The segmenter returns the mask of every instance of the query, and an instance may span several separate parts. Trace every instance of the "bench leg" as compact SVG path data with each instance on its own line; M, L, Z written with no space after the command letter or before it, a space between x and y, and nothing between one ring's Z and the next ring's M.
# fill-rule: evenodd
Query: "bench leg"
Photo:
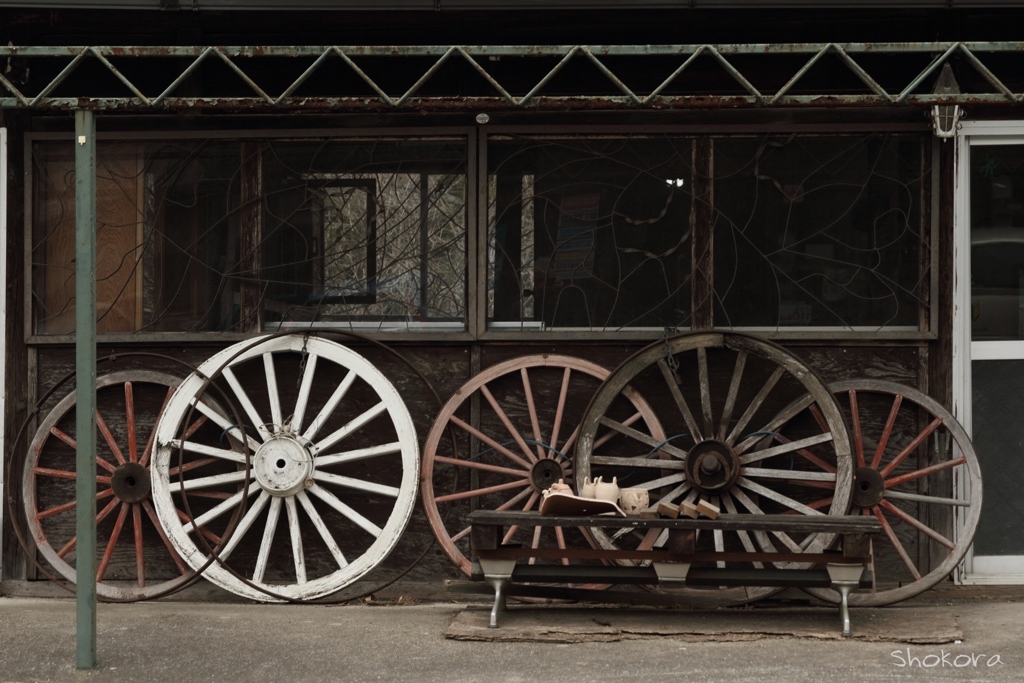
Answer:
M494 602L490 616L489 628L498 628L498 613L506 610L506 600L505 591L511 580L506 577L486 577L486 581L494 588L495 594Z
M842 636L847 637L852 635L848 601L848 596L858 585L857 583L841 582L837 582L832 585L840 594L841 598L840 607L840 614L842 622Z
M510 560L505 559L497 560L480 558L479 560L486 582L495 589L495 598L490 617L489 628L498 628L498 614L506 609L505 593L508 586L511 582L512 574L516 562L515 558Z

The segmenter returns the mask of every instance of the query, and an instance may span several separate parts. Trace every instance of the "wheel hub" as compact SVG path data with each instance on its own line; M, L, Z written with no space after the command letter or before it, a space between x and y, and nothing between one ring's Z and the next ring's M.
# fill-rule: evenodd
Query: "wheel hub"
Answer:
M685 460L685 472L693 487L704 493L715 493L726 489L734 484L739 475L740 469L739 458L728 444L717 440L705 440L694 446L689 452Z
M555 459L549 458L545 458L539 460L533 464L530 474L531 484L536 491L542 491L547 488L556 483L565 476L564 471L560 464Z
M149 471L142 465L137 462L127 462L117 467L111 475L111 487L116 497L123 502L134 503L140 502L149 496L151 488Z
M270 438L258 448L252 459L254 475L257 481L268 494L281 497L293 495L312 485L313 461L310 451L294 437L287 434Z
M878 504L884 496L885 484L881 473L870 467L858 467L855 472L852 500L854 505L863 508L869 508Z

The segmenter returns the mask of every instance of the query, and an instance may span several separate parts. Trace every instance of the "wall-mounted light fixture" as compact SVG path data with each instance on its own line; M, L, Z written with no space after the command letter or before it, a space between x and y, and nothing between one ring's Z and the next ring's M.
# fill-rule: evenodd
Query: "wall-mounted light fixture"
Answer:
M960 119L964 112L958 105L935 105L932 109L931 117L935 136L943 140L954 137L959 126ZM943 67L933 89L933 93L939 95L960 95L960 89L950 66L947 62Z

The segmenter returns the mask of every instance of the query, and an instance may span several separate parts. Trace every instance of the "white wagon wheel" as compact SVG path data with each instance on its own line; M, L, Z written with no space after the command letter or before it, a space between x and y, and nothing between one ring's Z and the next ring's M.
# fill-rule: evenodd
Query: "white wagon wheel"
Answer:
M419 456L414 424L396 388L371 363L348 348L321 338L289 335L239 343L209 358L185 381L169 403L158 426L153 485L157 513L175 547L194 569L209 565L204 575L216 584L239 595L262 601L315 599L340 590L370 571L392 551L410 518L415 500ZM245 424L236 425L210 406L203 391L208 376L238 407ZM194 410L218 427L182 438L187 415ZM175 513L172 496L185 492L193 518L183 523ZM195 539L196 528L218 535L231 532L219 548ZM218 495L222 499L213 505L201 497L193 501L192 492ZM242 514L232 532L227 518L233 510Z
M162 530L150 499L151 461L158 415L180 382L180 378L161 372L129 369L102 375L96 379L97 401L97 426L100 433L97 461L97 596L107 600L132 601L156 597L175 591L196 576L174 550ZM39 552L58 573L72 583L76 582L76 437L75 432L76 396L74 391L62 399L42 420L29 446L22 479L23 501L28 528Z
M585 359L562 355L538 354L514 358L484 369L460 387L444 405L427 436L424 449L421 491L427 516L442 549L464 574L470 575L469 527L464 514L470 509L509 510L537 510L542 491L561 479L571 484L579 421L588 400L610 371ZM504 542L521 542L535 548L542 546L563 548L587 544L596 547L588 528L535 527L527 528L511 527ZM626 422L640 421L645 429L664 438L652 410L637 393L627 386L619 400L629 412ZM472 436L477 442L476 452L451 452L452 446L446 436L450 428L468 444ZM468 422L473 399L479 401L480 417L476 427ZM605 440L618 436L610 432Z
M653 512L661 502L675 504L705 499L727 513L847 514L853 470L849 438L838 405L826 386L809 367L780 346L752 336L734 333L697 333L681 335L647 346L616 369L593 398L582 424L575 471L577 483L595 475L626 477L629 486L648 489ZM781 532L757 533L716 531L697 536L698 550L772 551L818 553L830 546L835 535L820 534L797 537ZM628 384L643 393L669 437L663 440L619 421L608 410L610 400ZM778 589L752 588L710 589L686 589L689 595L703 594L721 602L744 602L764 597ZM599 428L616 430L635 443L633 454L625 458L604 453L595 440ZM594 536L604 547L637 546L636 531L607 532L597 529ZM656 531L646 534L638 547L650 547L664 542L666 535Z
M829 387L836 395L850 423L856 464L852 501L853 511L880 519L885 533L874 541L875 587L870 591L858 591L849 596L850 605L869 606L889 605L917 595L944 579L963 558L971 544L979 521L982 501L982 484L980 467L969 437L954 417L935 400L916 389L889 381L865 379L836 382ZM812 595L831 602L839 602L839 594L829 589L807 589ZM916 557L912 557L905 544L916 540ZM926 560L930 569L922 571L922 560Z

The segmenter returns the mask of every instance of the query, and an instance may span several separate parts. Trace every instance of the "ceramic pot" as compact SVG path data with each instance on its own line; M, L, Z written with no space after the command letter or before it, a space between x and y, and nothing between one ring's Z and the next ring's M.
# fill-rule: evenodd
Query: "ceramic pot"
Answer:
M636 515L645 510L649 505L649 494L647 490L638 488L626 488L621 490L619 494L620 500L620 506L627 515Z
M588 477L585 480L580 493L581 497L588 498L595 498L596 482Z
M617 477L613 477L612 482L604 482L602 477L598 477L595 483L595 498L608 501L614 503L618 502L619 492L619 487L617 483Z

